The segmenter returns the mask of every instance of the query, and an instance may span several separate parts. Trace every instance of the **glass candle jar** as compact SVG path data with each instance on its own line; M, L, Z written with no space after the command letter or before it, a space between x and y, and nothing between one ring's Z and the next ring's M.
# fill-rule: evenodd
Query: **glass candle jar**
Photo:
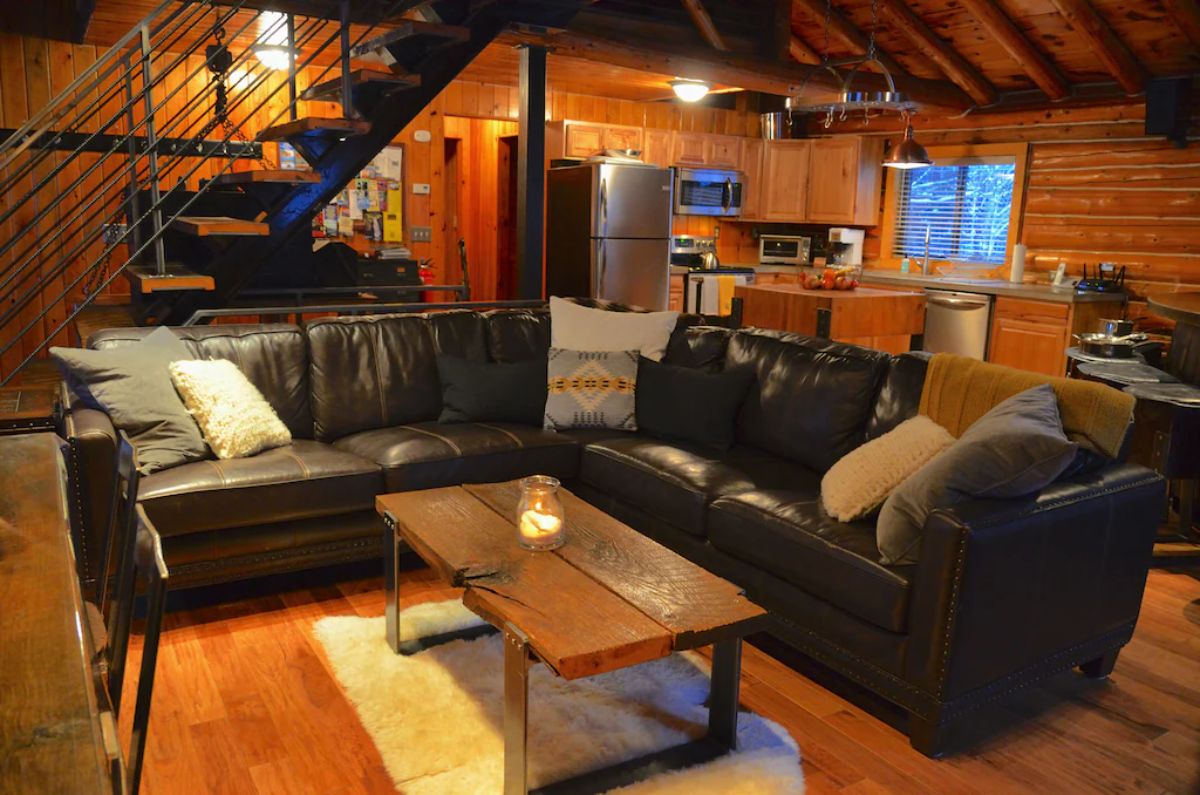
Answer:
M560 483L555 477L536 475L520 479L521 494L517 510L517 535L520 546L532 550L549 550L557 548L564 543L565 512L558 492Z

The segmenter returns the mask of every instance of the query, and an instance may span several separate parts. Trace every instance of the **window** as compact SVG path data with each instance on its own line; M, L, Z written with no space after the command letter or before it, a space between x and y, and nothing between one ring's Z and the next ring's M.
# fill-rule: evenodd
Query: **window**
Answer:
M889 205L883 240L885 259L893 263L905 257L920 259L925 257L927 235L929 256L933 261L1000 266L1006 264L1015 235L1021 200L1025 158L1024 147L996 146L947 148L943 151L930 150L936 166L889 173L888 192Z

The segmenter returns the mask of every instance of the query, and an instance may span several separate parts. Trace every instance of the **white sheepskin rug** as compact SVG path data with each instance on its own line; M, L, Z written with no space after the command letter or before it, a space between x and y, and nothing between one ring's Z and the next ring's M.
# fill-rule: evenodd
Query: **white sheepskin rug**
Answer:
M397 788L408 795L483 795L503 791L503 661L500 635L448 643L411 656L394 655L385 641L384 618L326 617L314 626L338 679L376 745ZM697 654L678 655L598 676L567 682L538 664L530 670L529 721L529 775L531 789L702 737L707 723L708 663ZM746 795L799 795L804 789L798 747L782 726L745 711L739 717L738 752L699 766L663 775L620 789L621 795L723 793ZM481 623L456 600L413 607L403 612L402 637L421 637Z

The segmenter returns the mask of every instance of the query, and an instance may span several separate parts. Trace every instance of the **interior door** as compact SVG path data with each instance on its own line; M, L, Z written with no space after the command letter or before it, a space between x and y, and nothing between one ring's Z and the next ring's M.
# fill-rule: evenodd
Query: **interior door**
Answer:
M669 170L645 167L607 164L597 167L597 200L592 233L593 237L616 238L667 238L670 234L672 203L672 176Z
M652 310L665 310L668 306L670 245L670 238L652 239L597 238L593 242L593 296Z

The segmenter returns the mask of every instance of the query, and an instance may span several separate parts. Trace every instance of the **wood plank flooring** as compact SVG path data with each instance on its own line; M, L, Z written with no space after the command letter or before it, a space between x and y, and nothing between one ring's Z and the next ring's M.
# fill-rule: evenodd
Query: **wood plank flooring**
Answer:
M806 667L772 642L745 649L742 704L784 725L800 744L808 793L1076 793L1103 792L1200 793L1200 570L1152 571L1137 632L1108 682L1093 682L1071 672L980 712L962 739L966 747L943 760L929 760L912 750L903 734L887 722L887 710L855 693L836 694L786 663ZM382 615L384 604L382 582L378 577L326 583L308 574L305 588L258 593L232 601L174 609L167 615L150 727L143 793L387 793L395 791L377 752L336 682L310 626L323 615ZM402 592L408 603L454 598L457 594L424 568L404 573ZM141 637L136 635L131 652L133 671L140 657ZM126 700L122 730L126 743L132 700Z

